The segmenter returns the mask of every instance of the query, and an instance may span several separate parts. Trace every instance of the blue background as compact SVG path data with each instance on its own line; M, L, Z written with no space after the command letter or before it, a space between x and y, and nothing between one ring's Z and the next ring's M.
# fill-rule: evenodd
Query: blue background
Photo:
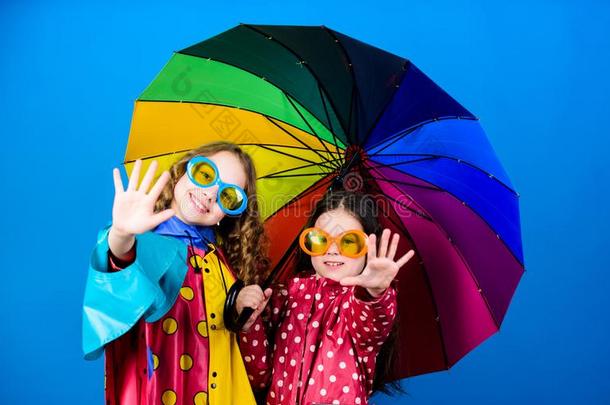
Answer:
M3 190L2 255L0 358L0 403L103 404L103 361L84 362L80 348L81 306L87 261L97 230L110 219L113 194L111 169L122 162L134 100L174 52L239 23L325 25L408 58L479 117L521 197L522 228L527 269L499 333L488 340L448 372L416 377L404 382L409 395L396 400L376 396L375 404L410 404L609 403L610 274L608 187L608 128L610 113L610 5L602 2L545 1L477 2L333 2L326 0L288 4L277 2L196 2L172 6L150 3L87 5L58 2L2 2L0 6L0 55L2 156L0 163Z

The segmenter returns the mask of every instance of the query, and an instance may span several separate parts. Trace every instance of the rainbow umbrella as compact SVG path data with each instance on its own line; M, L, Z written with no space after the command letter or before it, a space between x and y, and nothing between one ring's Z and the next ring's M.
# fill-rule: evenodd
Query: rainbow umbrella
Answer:
M187 151L209 141L226 140L240 144L255 160L261 211L272 242L272 258L275 278L284 279L293 269L296 239L316 201L330 188L340 186L370 194L381 208L381 224L403 235L398 256L414 247L418 255L398 273L401 345L395 379L449 368L499 328L524 269L519 220L518 197L477 119L409 61L325 27L241 25L176 53L136 101L125 161L128 171L134 159L157 159L165 168Z

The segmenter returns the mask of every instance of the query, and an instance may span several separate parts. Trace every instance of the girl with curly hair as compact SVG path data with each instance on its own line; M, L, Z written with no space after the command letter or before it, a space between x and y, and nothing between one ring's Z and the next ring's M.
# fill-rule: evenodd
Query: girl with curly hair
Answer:
M86 359L93 359L105 352L105 384L107 404L210 404L255 403L235 335L223 326L223 307L227 291L238 278L248 283L256 283L267 268L266 241L259 215L255 186L256 175L251 158L236 145L224 141L204 145L186 154L152 184L158 164L153 161L138 186L142 162L136 161L125 191L118 170L114 169L115 194L112 225L101 231L90 264L83 309L83 348Z

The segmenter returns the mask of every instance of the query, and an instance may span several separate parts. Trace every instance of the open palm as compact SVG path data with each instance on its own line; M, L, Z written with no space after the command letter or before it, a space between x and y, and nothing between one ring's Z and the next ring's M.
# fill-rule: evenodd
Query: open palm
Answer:
M367 289L372 296L380 296L390 285L401 267L409 261L414 255L414 251L410 250L398 260L394 260L397 250L400 237L396 232L393 236L391 243L389 243L391 231L388 229L384 229L380 242L379 248L377 251L377 244L376 235L372 234L368 239L367 264L364 270L357 276L346 277L341 280L341 285L360 286Z
M113 172L115 191L115 195L112 214L113 220L113 227L118 231L124 234L131 235L141 234L155 228L156 226L172 217L175 212L171 209L167 209L163 211L156 213L154 211L155 204L169 178L169 173L165 172L160 176L148 193L147 191L154 177L157 167L157 162L153 160L139 186L137 188L142 164L142 160L136 160L126 191L124 189L119 170L115 168Z

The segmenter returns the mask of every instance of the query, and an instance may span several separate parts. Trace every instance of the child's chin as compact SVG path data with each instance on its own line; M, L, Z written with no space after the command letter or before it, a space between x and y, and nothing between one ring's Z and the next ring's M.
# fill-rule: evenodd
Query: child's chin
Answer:
M214 219L209 215L189 215L185 218L187 223L191 225L206 226L210 226L215 225L219 221L214 221Z
M338 282L339 281L346 276L343 274L343 272L324 269L313 269L317 272L316 273L318 276L333 280Z

